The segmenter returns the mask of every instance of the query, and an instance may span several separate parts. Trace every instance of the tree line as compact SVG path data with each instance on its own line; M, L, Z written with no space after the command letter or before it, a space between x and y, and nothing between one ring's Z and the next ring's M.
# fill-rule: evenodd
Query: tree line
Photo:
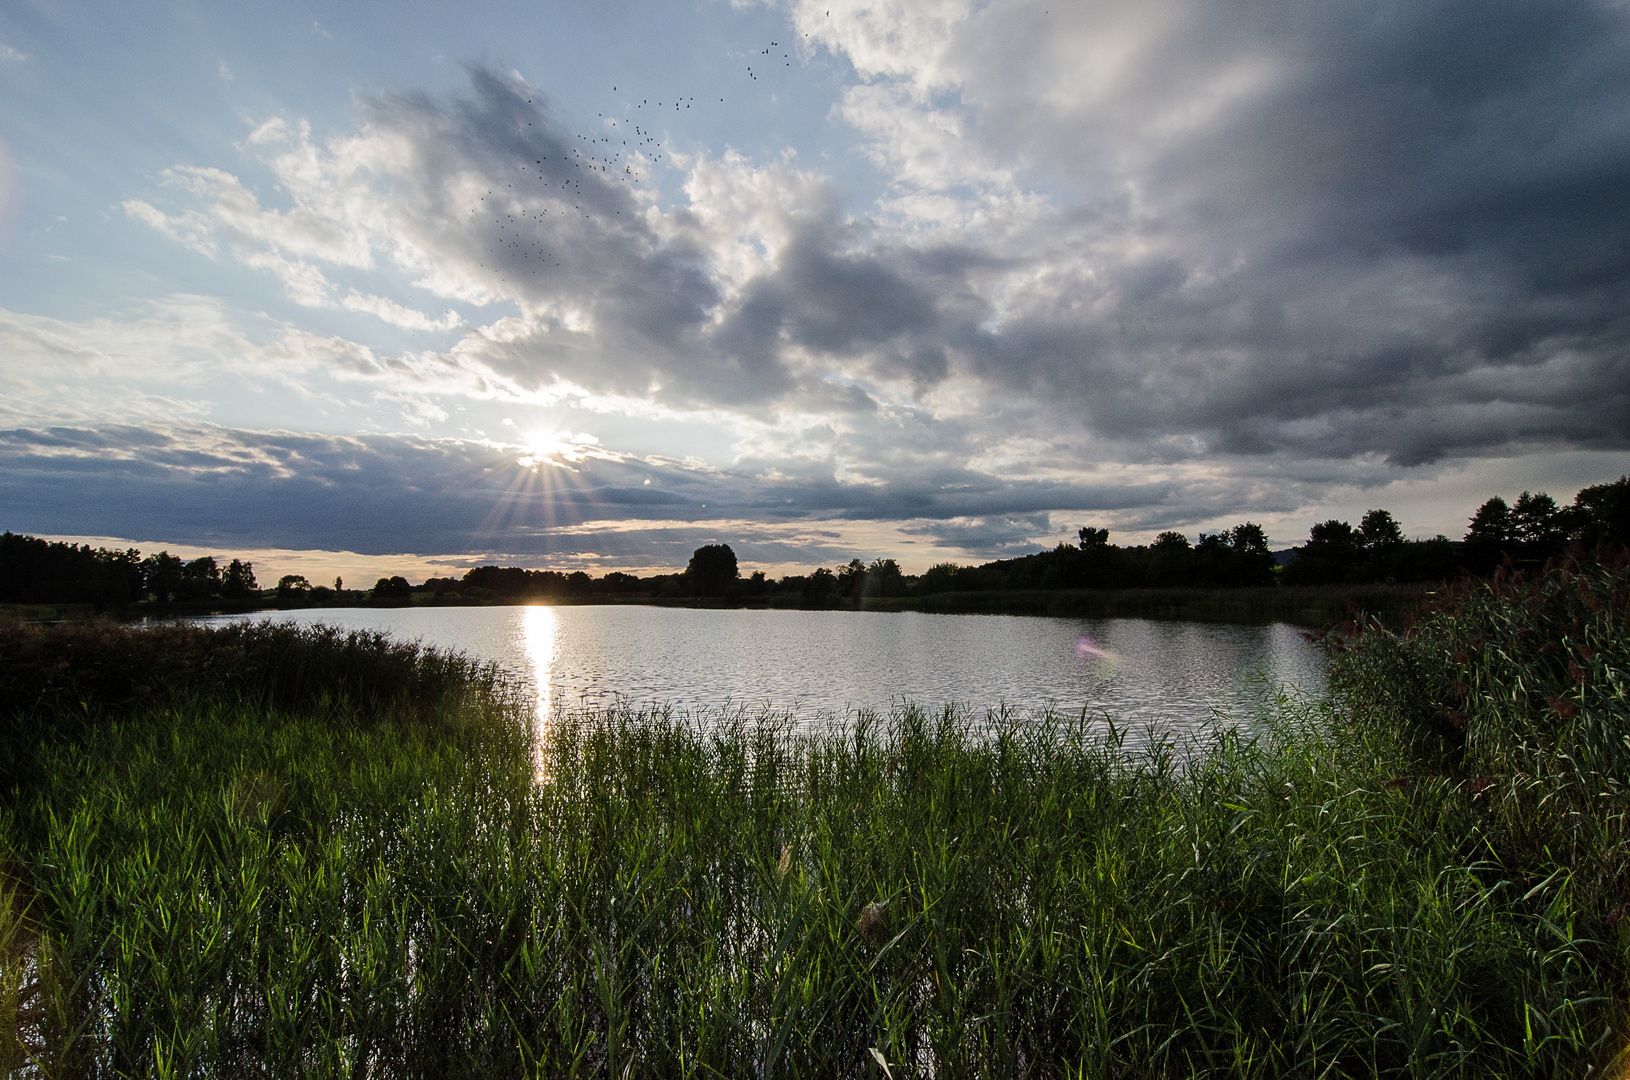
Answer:
M414 587L402 576L382 577L371 590L344 590L342 579L336 577L333 587L312 584L301 574L284 575L274 587L263 590L258 584L251 561L233 558L223 567L213 555L186 560L165 551L145 556L135 547L121 550L58 542L7 531L0 535L0 604L87 604L103 607L121 607L133 604L194 605L212 601L269 602L292 606L410 601Z
M1076 543L1061 543L1053 549L977 565L939 563L918 576L905 574L894 559L877 558L770 580L760 571L742 577L736 555L727 543L698 547L684 572L642 578L617 571L604 576L493 566L477 567L460 578L433 579L420 588L446 603L639 598L718 598L741 601L776 600L814 606L843 606L870 598L910 597L957 591L1171 588L1223 588L1440 581L1467 573L1483 577L1507 560L1518 566L1539 565L1571 545L1630 544L1630 477L1583 489L1564 507L1544 493L1523 492L1512 504L1493 496L1476 511L1463 538L1406 539L1396 518L1384 508L1367 511L1357 525L1334 519L1314 525L1303 545L1275 553L1261 524L1248 522L1191 539L1178 531L1161 532L1150 545L1111 544L1108 529L1086 525L1078 531Z
M8 531L0 535L0 602L25 604L78 603L113 606L142 602L181 603L219 598L244 599L259 595L251 563L233 558L224 569L212 555L186 561L165 551L144 557L138 549L113 550L52 541Z
M1389 510L1370 509L1357 524L1331 519L1312 526L1306 542L1285 552L1271 551L1264 527L1250 521L1191 540L1179 531L1162 532L1149 545L1115 545L1104 527L1082 526L1074 543L1060 543L1053 549L977 565L937 564L918 576L905 574L894 559L881 558L770 579L761 571L742 576L736 555L727 543L698 547L683 572L642 577L618 571L596 575L485 564L456 577L434 577L415 587L401 576L382 577L370 591L314 586L300 575L285 575L274 589L258 591L250 562L234 559L223 569L212 556L186 561L162 551L155 556L52 542L8 532L0 536L0 602L122 604L261 599L291 605L423 602L457 604L545 600L566 601L705 598L843 607L870 598L912 597L959 591L1168 588L1222 588L1439 581L1465 574L1486 576L1505 563L1536 567L1572 545L1630 544L1630 476L1579 490L1570 505L1560 505L1546 493L1523 492L1511 503L1496 495L1479 506L1462 538L1407 539Z

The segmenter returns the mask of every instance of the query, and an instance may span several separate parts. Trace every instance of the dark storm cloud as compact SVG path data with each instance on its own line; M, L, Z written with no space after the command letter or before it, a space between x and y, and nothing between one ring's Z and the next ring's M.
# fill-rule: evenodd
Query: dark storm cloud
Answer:
M998 152L1021 153L1080 194L1069 229L1099 256L1091 279L1000 329L962 342L976 369L993 384L1066 401L1106 436L1192 434L1206 451L1343 455L1379 452L1404 465L1529 443L1624 447L1630 439L1630 30L1624 6L1582 3L1262 4L1245 7L1083 5L1066 11L1074 35L1124 33L1135 56L1108 91L1053 106L1023 76L1063 77L1023 52L1032 42L1016 31L968 47L964 96L979 106L979 136ZM1232 97L1217 89L1243 71L1257 81ZM1212 113L1184 130L1184 109ZM1083 300L1095 314L1082 319L1071 306ZM1116 193L1135 188L1136 206Z
M1186 454L1384 456L1402 466L1529 445L1630 446L1630 107L1630 36L1625 9L1593 4L1357 4L1265 5L1224 13L1177 4L1129 16L1117 5L1081 5L1064 34L1127 33L1141 52L1106 92L1070 100L1070 74L1032 60L1034 43L1017 25L973 28L990 40L963 49L961 95L973 110L972 140L1031 161L1035 179L1068 193L1035 237L927 247L855 224L834 199L804 217L772 264L727 302L701 250L653 233L601 148L562 129L533 91L478 68L465 99L379 98L374 121L421 134L428 171L474 168L520 201L459 242L484 244L508 287L536 302L569 297L594 312L592 348L535 340L491 361L504 374L538 386L558 375L586 385L635 393L654 387L669 402L756 408L810 392L794 353L924 392L960 372L1150 458ZM1053 283L1023 291L998 320L990 290L1011 271ZM917 490L876 499L889 512L918 512L937 504ZM1065 87L1064 105L1023 79L1023 66ZM1088 253L1089 275L1054 271L1078 250ZM1210 112L1203 123L1172 124L1185 110Z

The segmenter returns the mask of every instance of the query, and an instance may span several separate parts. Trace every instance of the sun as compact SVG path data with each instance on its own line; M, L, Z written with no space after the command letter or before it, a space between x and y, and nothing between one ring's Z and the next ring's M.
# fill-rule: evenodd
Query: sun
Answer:
M546 463L556 463L573 449L571 443L562 437L562 433L554 430L537 430L527 434L522 445L523 451L517 462L524 467L531 467Z
M532 468L545 464L560 466L582 462L598 448L599 440L593 435L556 429L538 429L527 434L522 444L522 451L516 462L524 468Z

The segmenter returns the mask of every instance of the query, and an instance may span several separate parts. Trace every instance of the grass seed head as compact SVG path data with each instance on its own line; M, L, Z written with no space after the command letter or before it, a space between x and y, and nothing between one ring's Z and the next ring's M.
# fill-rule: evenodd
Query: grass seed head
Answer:
M888 939L888 924L883 906L875 902L870 902L863 908L857 920L856 928L861 937L873 948L880 948Z

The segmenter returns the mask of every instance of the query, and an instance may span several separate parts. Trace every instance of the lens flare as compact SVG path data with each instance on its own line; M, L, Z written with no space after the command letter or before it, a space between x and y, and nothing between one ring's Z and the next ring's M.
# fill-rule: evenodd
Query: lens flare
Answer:
M1082 659L1111 659L1111 654L1103 648L1088 635L1082 635L1076 644L1075 651L1076 657Z

